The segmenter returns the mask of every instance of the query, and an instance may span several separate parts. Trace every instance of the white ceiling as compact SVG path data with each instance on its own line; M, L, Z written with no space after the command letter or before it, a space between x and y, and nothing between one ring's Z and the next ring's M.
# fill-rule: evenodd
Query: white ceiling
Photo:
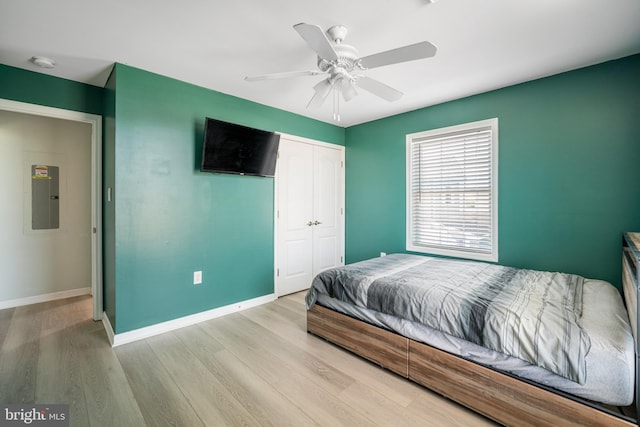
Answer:
M436 57L369 70L366 74L405 93L401 100L390 103L362 90L353 101L341 104L341 126L348 126L629 55L640 52L640 0L537 0L528 2L513 0L442 0L432 4L427 0L176 0L0 0L0 63L100 86L104 85L113 63L118 62L333 124L330 99L319 110L304 109L314 92L312 87L325 76L299 77L273 81L245 82L243 76L287 71L315 69L315 54L291 26L301 22L316 24L325 29L338 23L350 28L346 42L356 47L362 56L426 40L439 47ZM29 59L38 55L53 58L58 65L52 70L38 68Z

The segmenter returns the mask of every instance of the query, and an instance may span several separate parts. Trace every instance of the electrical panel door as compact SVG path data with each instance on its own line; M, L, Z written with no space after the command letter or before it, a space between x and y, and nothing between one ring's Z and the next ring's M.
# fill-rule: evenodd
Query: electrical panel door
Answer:
M32 165L31 171L32 215L32 229L36 230L55 229L59 228L59 166L37 165Z

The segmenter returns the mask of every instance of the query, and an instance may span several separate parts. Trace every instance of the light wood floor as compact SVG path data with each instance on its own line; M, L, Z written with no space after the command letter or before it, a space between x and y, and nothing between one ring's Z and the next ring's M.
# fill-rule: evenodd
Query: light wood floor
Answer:
M91 321L91 301L89 297L79 297L0 311L0 403L70 403L71 426L217 426L232 425L261 426L345 425L350 426L472 426L493 425L490 421L456 404L305 332L304 294L295 294L262 306L112 349L100 322Z

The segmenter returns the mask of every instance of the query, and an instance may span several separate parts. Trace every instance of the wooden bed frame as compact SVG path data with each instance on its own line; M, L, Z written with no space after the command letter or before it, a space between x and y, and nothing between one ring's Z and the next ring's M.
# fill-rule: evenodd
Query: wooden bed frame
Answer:
M551 425L556 426L578 425L583 426L636 426L636 420L613 412L591 402L538 385L495 370L367 323L316 304L307 313L307 331L340 346L393 372L430 389L504 425L525 426ZM638 320L637 304L640 269L636 268L640 260L640 232L635 235L625 234L623 255L632 268L623 276L623 286L627 308L634 323ZM639 360L638 342L636 338L636 396L638 396L638 372Z

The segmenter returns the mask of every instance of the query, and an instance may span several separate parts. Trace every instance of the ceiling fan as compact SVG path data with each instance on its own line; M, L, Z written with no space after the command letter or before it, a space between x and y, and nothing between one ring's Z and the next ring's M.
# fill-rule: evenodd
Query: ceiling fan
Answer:
M302 76L312 76L324 74L328 74L327 78L321 81L314 86L315 93L306 108L320 107L333 89L334 97L334 120L340 121L339 108L339 93L345 101L349 101L358 94L356 88L361 88L387 101L396 101L402 97L403 93L381 82L360 73L365 70L434 56L437 50L436 46L426 41L421 42L359 58L357 49L347 44L343 43L348 31L345 26L337 25L328 29L326 33L317 25L302 23L292 26L306 42L317 54L317 70L283 72L278 73L244 77L246 81L257 81Z

